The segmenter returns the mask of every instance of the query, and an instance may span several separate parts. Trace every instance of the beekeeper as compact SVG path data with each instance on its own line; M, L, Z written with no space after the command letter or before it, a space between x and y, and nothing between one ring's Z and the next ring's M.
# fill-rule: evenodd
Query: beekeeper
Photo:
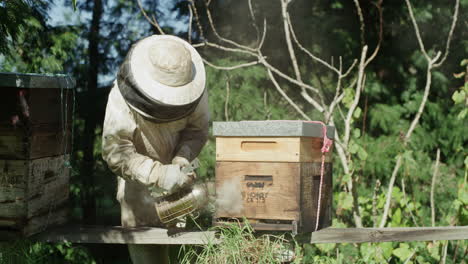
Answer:
M207 139L209 116L204 66L200 55L189 43L175 36L161 35L153 35L139 41L133 45L121 66L115 83L109 95L106 111L103 132L102 154L109 167L118 177L117 199L121 205L121 224L126 227L149 226L160 226L161 222L158 218L149 189L154 188L168 192L172 192L192 179L189 175L184 174L181 169L188 165L199 154ZM133 263L168 263L167 247L152 245L129 245L129 250Z

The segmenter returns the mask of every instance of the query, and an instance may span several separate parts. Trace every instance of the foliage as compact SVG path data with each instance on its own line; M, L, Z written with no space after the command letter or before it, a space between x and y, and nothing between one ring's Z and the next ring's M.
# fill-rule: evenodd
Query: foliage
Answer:
M12 1L4 0L0 0L0 53L9 53L9 45L15 45L19 35L24 34L24 28L27 27L28 20L32 17L39 19L44 24L45 12L47 11L49 4L43 0L38 0L34 1L30 0L16 0Z
M54 244L49 244L38 242L33 242L26 240L19 240L12 243L6 243L0 244L0 263L3 264L59 264L63 263L76 264L97 264L86 249L78 246L74 246L69 242Z

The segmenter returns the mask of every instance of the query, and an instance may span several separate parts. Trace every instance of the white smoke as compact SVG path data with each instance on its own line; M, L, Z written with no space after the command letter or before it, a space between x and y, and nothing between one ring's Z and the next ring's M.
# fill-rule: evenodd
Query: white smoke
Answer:
M241 191L241 187L240 178L236 177L223 183L220 188L216 190L217 197L216 202L217 209L219 213L234 215L240 214L243 209L243 201Z

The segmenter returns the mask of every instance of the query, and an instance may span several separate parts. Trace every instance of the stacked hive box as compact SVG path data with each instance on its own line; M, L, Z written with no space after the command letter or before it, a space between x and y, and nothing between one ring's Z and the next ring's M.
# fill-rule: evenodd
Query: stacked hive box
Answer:
M42 231L48 226L65 222L67 212L66 207L69 191L69 177L68 154L71 148L70 140L71 118L73 102L73 88L75 83L70 77L26 74L0 73L0 149L0 232L5 239L5 234L23 235L27 236Z
M321 162L322 158L321 148L323 143L323 129L322 124L299 121L245 121L241 122L214 122L214 134L216 138L216 192L224 192L227 186L238 186L242 195L242 205L240 210L227 210L217 207L213 224L218 225L231 220L241 221L245 217L255 230L266 230L289 231L302 233L314 230L317 217L317 208L319 196ZM332 167L330 150L325 156L324 171L319 218L319 229L331 226L332 190ZM334 127L327 126L327 137L333 139Z

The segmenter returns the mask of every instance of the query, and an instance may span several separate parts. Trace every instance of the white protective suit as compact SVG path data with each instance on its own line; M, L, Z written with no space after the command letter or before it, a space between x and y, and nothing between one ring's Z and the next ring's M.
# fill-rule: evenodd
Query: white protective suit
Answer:
M123 226L131 227L142 226L157 226L161 224L156 212L153 201L148 188L153 185L161 185L158 181L165 176L170 163L175 156L184 157L190 161L197 157L206 142L208 134L209 113L206 89L194 112L182 119L166 123L155 123L132 110L125 101L120 92L116 82L109 95L106 111L103 132L102 154L109 167L118 177L118 184L117 199L121 205L121 221Z

